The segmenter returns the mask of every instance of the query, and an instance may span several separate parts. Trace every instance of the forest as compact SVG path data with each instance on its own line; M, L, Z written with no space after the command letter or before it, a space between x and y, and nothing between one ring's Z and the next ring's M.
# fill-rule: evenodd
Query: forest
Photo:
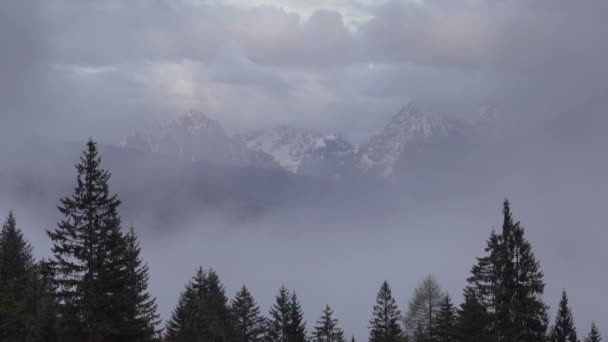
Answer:
M110 171L104 169L97 144L90 139L76 166L77 173L73 193L59 200L60 222L46 232L52 244L51 258L35 261L30 243L23 236L13 212L8 212L0 234L0 340L5 341L127 341L296 342L330 342L355 341L355 337L341 329L339 319L329 305L319 309L318 320L310 324L305 321L301 303L295 291L279 284L275 300L267 314L263 313L250 290L244 285L231 299L227 296L218 273L207 265L194 269L192 278L181 291L169 318L162 323L154 295L148 290L149 268L141 256L141 249L135 227L125 227L119 214L121 201L109 188ZM415 289L407 307L399 308L387 281L378 280L379 289L367 323L370 342L525 342L529 341L566 342L597 342L603 340L595 323L578 335L565 289L554 317L549 317L549 308L543 299L545 284L543 272L522 225L513 215L509 200L503 202L501 228L491 233L472 267L463 290L461 303L456 303L430 274Z

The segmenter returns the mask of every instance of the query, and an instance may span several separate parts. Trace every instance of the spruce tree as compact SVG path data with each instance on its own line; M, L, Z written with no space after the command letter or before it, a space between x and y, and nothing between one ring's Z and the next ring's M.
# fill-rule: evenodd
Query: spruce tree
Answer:
M602 339L600 334L594 322L591 325L591 329L588 335L585 339L584 342L601 342Z
M338 320L333 317L333 310L327 304L324 310L323 310L321 318L317 322L317 324L314 329L313 336L313 342L345 342L343 330L339 328L338 324Z
M157 306L155 298L150 295L148 291L149 269L147 265L143 263L140 255L141 249L134 228L131 228L129 232L126 236L126 249L125 253L126 265L126 287L124 290L124 295L123 304L126 317L125 327L122 335L132 341L150 341L155 340L160 333L157 327L160 322L160 317L157 312Z
M489 316L488 339L510 342L526 342L543 341L546 335L547 325L546 307L541 298L544 291L543 274L533 252L530 244L524 237L524 229L519 222L514 222L511 212L509 203L506 199L503 206L503 225L501 234L492 233L488 241L486 249L487 256L478 259L477 265L473 266L468 282L480 296L480 302L485 306Z
M240 290L236 294L231 304L231 309L234 318L236 339L237 342L261 342L263 339L265 331L265 323L264 319L260 314L260 310L256 303L254 298L246 286L242 286Z
M452 303L450 296L446 294L433 323L433 334L431 340L434 342L452 342L457 341L456 321L457 319L456 309Z
M554 326L552 327L550 335L550 342L578 342L576 331L572 314L568 302L566 291L564 290L562 294Z
M287 342L288 340L291 315L290 292L284 285L279 290L275 298L275 302L271 308L269 314L269 325L266 340L274 342Z
M0 339L7 340L25 340L31 327L27 324L32 321L32 314L28 309L28 302L31 298L29 293L34 275L34 261L31 247L25 240L20 229L16 226L16 219L10 211L0 233Z
M203 341L207 334L206 325L202 313L204 305L204 288L206 280L206 276L202 268L198 268L195 275L191 281L187 283L184 290L180 294L177 305L174 309L170 318L166 325L165 338L167 341L182 342L192 342Z
M235 335L233 322L224 289L217 274L214 270L209 270L204 281L203 308L202 312L204 321L207 326L206 331L206 340L209 341L219 342L230 341L234 339Z
M301 305L298 300L296 293L294 292L291 297L289 305L289 320L287 330L288 337L287 340L289 342L302 342L306 341L306 323L303 318L303 313Z
M434 321L444 298L444 294L440 286L433 276L428 275L418 286L415 290L412 298L408 306L408 310L404 322L409 334L415 342L426 342L431 341L433 335Z
M387 281L384 281L376 298L376 303L373 308L372 318L370 321L370 327L369 342L396 342L400 340L402 336L402 330L399 323L402 319L401 314L397 307L396 301L392 296L392 291Z
M77 174L77 185L72 195L61 199L58 208L63 217L55 230L46 232L53 242L51 264L54 269L54 281L57 286L57 292L65 339L70 340L107 341L107 340L120 341L126 318L122 303L125 286L125 269L124 254L126 245L121 230L121 220L118 214L119 201L116 195L110 195L108 182L111 173L101 168L101 159L95 142L88 140L87 147L76 166Z
M492 341L492 339L488 337L488 315L486 309L480 302L477 294L473 288L466 288L464 292L464 302L462 303L458 312L457 329L458 341L463 342L483 342Z

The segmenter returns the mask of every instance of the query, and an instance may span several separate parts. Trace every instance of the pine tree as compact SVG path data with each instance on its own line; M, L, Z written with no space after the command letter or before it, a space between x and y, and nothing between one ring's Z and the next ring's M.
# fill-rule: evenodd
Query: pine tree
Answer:
M249 290L244 286L236 293L236 295L231 304L231 310L234 315L236 339L237 342L261 342L263 339L265 331L265 323L264 319L260 314L260 310Z
M268 341L279 342L287 342L288 340L291 315L290 295L288 289L283 285L275 298L275 302L269 312L270 320L266 338Z
M116 195L110 195L108 183L111 173L101 168L101 161L95 141L89 140L85 151L76 166L77 174L77 185L73 194L60 200L59 210L63 216L56 229L47 232L53 243L51 264L54 269L54 281L57 286L57 292L65 339L96 341L109 340L118 341L122 340L121 331L126 319L122 305L122 301L125 285L125 269L124 256L126 244L121 229L121 220L118 214L119 201Z
M287 328L287 342L302 342L306 341L306 323L303 318L303 312L300 304L297 297L296 292L292 293L292 294L289 306L289 320Z
M423 280L415 290L412 299L409 303L408 310L404 321L407 328L414 341L419 342L426 342L431 341L433 334L434 322L435 318L444 299L444 295L440 286L433 276L429 275Z
M453 342L457 340L456 323L457 318L456 311L452 303L450 296L446 294L433 323L433 329L432 342Z
M483 342L492 341L492 339L488 337L488 315L486 309L480 302L474 289L470 288L466 288L464 292L464 301L461 305L458 313L457 328L458 341L463 342Z
M314 329L313 336L313 342L345 342L343 330L339 328L337 319L333 318L333 310L327 305L323 311L321 318L317 322L317 324Z
M34 275L34 263L31 246L24 240L21 230L17 228L15 216L10 211L0 233L0 339L17 340L25 340L30 328L28 324L32 320L31 314L28 310L29 292Z
M372 318L370 321L370 328L369 342L398 342L402 336L402 330L399 324L402 318L401 313L398 309L395 300L392 296L392 291L387 281L384 281L377 296L376 303L373 308Z
M550 337L550 342L578 342L576 331L571 310L568 304L568 300L567 295L565 289L562 294L556 318L555 323L551 330Z
M165 336L167 341L192 342L203 341L207 334L206 327L206 322L204 321L202 313L204 304L204 288L206 280L206 275L200 267L191 281L185 286L185 290L180 294L176 308L173 311L170 320L167 322Z
M492 232L486 250L487 256L478 259L478 264L473 267L468 282L479 295L480 302L485 306L489 316L488 339L511 342L522 341L531 342L544 340L547 328L547 321L546 306L543 302L541 297L544 291L543 275L532 251L530 243L524 238L524 231L519 222L514 222L512 216L509 203L506 199L503 206L503 223L501 235Z
M125 289L123 303L126 316L126 325L123 330L122 335L132 341L154 341L161 332L156 328L160 322L160 317L157 312L157 306L155 298L148 293L149 267L143 263L140 256L141 250L135 231L132 227L126 237L126 249L125 253L126 265L126 274L125 276L127 285Z
M591 329L588 336L585 338L584 342L601 342L602 339L594 322L591 325Z

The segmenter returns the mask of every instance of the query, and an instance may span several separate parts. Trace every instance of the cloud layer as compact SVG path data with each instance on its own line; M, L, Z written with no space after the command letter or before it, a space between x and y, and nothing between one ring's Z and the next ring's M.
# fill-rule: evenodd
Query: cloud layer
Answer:
M77 137L93 135L114 141L144 120L162 120L190 107L200 108L235 130L287 123L330 130L341 129L356 139L365 137L408 100L412 98L433 110L450 114L471 112L488 101L506 106L504 112L561 111L605 90L607 52L602 36L606 29L608 5L605 1L592 0L581 3L563 0L515 1L470 0L380 1L343 0L312 2L262 0L188 1L30 1L11 1L2 11L2 39L9 53L2 56L3 87L3 112L34 112L41 116L54 114L57 130L67 125L61 120L68 120ZM32 85L45 85L38 91ZM113 130L120 123L121 131ZM37 107L31 103L46 103Z

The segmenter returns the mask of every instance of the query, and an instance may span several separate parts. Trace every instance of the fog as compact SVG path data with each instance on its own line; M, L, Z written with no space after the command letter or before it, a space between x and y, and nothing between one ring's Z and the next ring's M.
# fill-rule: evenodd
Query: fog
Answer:
M59 217L55 205L74 188L74 166L88 136L101 142L105 165L113 174L111 189L123 199L123 226L134 225L141 237L144 259L151 268L151 293L157 297L163 319L168 317L181 291L198 266L217 270L230 296L243 284L248 285L265 314L281 284L298 292L310 330L325 304L331 305L347 335L365 339L375 295L386 278L403 311L417 283L432 273L459 304L469 271L493 228L499 229L502 200L511 199L516 219L521 220L545 274L545 297L553 317L561 289L567 289L579 334L585 334L594 320L603 332L608 331L605 290L608 286L605 217L608 190L605 130L608 126L606 97L608 3L594 0L581 3L563 0L517 1L325 1L305 6L293 1L149 1L62 1L8 0L0 7L0 214L12 209L37 258L50 256L50 242L43 230L53 228ZM450 164L423 164L417 177L386 183L366 179L337 184L284 173L176 161L114 147L131 132L148 123L172 119L188 108L200 109L222 122L231 133L285 124L327 131L340 131L360 145L380 129L391 115L412 98L428 111L452 117L473 117L485 104L497 109L498 124L474 151Z

